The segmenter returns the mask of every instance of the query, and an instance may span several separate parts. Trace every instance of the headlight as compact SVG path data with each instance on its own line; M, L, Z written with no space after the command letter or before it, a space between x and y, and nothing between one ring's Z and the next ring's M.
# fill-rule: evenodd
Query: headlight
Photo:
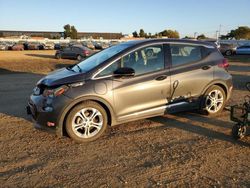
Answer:
M68 86L64 85L57 88L53 89L45 89L43 93L43 96L46 97L51 97L51 98L59 96L66 92L69 88Z

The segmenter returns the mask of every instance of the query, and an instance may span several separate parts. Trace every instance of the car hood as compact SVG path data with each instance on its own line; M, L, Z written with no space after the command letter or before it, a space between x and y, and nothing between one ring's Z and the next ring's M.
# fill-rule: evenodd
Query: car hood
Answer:
M50 73L46 76L41 79L37 82L37 85L45 85L49 87L57 86L60 85L73 83L86 80L85 79L85 74L80 72L75 72L71 70L66 68L61 68L63 69L59 69Z

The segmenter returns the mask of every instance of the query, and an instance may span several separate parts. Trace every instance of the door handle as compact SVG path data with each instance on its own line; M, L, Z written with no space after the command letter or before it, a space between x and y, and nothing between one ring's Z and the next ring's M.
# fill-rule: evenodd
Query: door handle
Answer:
M167 77L167 75L161 75L157 77L156 76L155 80L160 81L165 80Z
M203 70L207 70L211 68L211 66L210 65L206 65L201 68Z

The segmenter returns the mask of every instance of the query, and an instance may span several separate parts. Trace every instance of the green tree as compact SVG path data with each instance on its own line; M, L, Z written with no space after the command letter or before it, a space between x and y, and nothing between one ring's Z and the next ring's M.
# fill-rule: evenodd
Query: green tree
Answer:
M238 29L233 30L232 29L228 35L230 38L234 38L238 40L239 39L250 39L250 28L246 26L241 26L237 28Z
M197 37L198 40L204 39L208 39L207 38L204 34L202 34L198 36Z
M69 37L73 39L77 39L77 31L75 27L73 26L71 26L68 24L64 26L64 38L65 38Z
M71 29L70 35L71 39L77 39L77 31L75 27L73 26L72 25L70 29Z
M64 26L64 38L70 37L70 36L71 28L70 30L71 26L68 24Z
M184 39L194 39L194 38L189 36L185 36Z
M249 41L250 37L250 28L246 26L241 26L236 29L232 30L227 34L225 35L221 35L221 37L219 38L224 39L232 39L234 38L238 40L239 39L248 39Z
M161 32L160 31L159 36L165 36L169 38L180 38L178 31L174 30L165 30Z
M140 29L139 36L141 37L145 37L145 33L143 29Z
M137 31L135 31L132 33L133 37L137 38L138 36L138 35Z

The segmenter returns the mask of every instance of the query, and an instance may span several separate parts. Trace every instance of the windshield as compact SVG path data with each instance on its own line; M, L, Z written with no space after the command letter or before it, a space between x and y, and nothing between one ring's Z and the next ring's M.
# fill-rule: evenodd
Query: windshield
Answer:
M87 72L91 70L99 65L103 62L107 60L130 46L130 44L120 44L106 49L93 55L88 58L77 64L79 66L75 66L71 68L76 72L79 72L79 67L81 70L81 72Z

